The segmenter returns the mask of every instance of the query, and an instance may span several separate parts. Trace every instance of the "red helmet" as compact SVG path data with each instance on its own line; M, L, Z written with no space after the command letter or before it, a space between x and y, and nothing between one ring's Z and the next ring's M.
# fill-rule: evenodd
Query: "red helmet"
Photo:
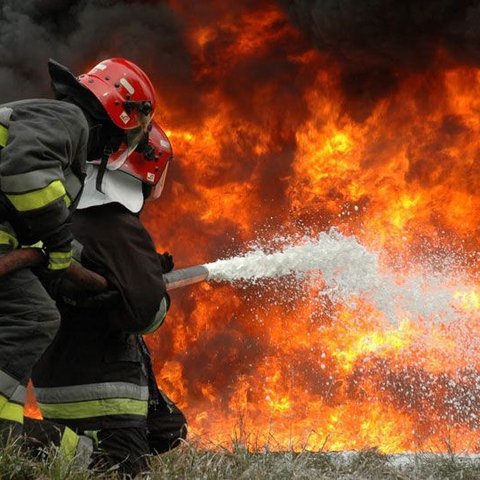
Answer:
M150 79L137 65L123 58L111 58L101 62L87 73L79 76L78 81L95 95L100 102L115 125L123 130L141 129L145 131L150 123L156 106L155 91Z
M148 139L148 146L141 151L143 152L135 151L128 156L123 153L127 146L123 144L118 151L114 153L109 157L107 165L107 170L119 170L127 173L139 179L144 183L153 187L151 197L154 199L158 198L162 192L164 186L169 164L173 156L172 148L167 136L156 122L152 122L151 129Z

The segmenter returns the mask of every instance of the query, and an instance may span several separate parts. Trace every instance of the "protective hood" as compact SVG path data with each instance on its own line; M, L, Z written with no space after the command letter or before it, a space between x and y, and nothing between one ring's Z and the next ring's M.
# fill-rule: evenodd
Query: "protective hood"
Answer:
M108 120L108 116L98 99L88 89L83 86L68 68L52 59L48 60L48 68L51 81L51 85L57 100L71 100L89 113L94 119L103 121Z
M98 166L89 164L87 166L87 174L82 195L79 202L77 209L85 209L90 207L113 203L119 203L133 213L138 213L142 208L144 203L144 199L142 187L142 182L138 179L128 174L121 171L115 171L105 170L102 181L101 192L97 190L96 185Z

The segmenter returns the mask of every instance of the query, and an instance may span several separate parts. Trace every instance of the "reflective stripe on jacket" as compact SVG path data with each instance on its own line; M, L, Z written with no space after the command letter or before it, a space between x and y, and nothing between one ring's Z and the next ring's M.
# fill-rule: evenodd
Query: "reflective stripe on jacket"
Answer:
M53 419L74 420L113 415L146 415L148 406L148 387L125 382L106 382L94 384L85 384L59 387L43 388L35 388L36 397L44 418Z
M136 335L121 332L109 326L105 319L98 321L102 314L90 316L88 312L84 312L83 324L64 315L58 334L34 368L32 377L40 409L44 418L67 425L78 430L98 430L103 428L142 427L146 425L148 402L148 379Z
M2 224L0 222L0 252L3 250L7 250L14 249L18 247L19 243L14 231L10 225L6 222Z
M6 420L18 423L23 423L23 408L26 396L26 388L15 379L5 372L0 370L0 420Z

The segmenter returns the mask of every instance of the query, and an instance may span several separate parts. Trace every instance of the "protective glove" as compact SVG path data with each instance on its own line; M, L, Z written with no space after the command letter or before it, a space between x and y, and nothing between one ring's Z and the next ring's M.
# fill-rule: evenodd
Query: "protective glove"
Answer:
M37 276L46 290L53 299L57 299L58 290L64 278L66 272L72 261L72 255L71 242L73 238L70 230L70 226L69 222L65 222L53 231L48 237L43 239L44 264L39 267L32 270Z
M39 269L38 275L44 287L53 299L57 299L59 289L65 274L72 261L72 253L71 248L66 251L58 251L46 250L46 258L48 262L47 266Z
M164 252L163 254L158 254L158 257L161 263L162 269L162 273L164 274L169 272L173 270L174 266L173 256L168 252Z

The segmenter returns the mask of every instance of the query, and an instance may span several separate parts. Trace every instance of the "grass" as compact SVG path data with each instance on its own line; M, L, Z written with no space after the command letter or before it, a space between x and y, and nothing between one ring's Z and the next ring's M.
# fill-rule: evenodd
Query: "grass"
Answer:
M48 451L41 451L35 458L26 454L17 442L4 447L0 447L0 479L25 480L45 480L43 479L62 480L66 479L73 480L87 480L100 477L93 477L91 473L77 467L74 462L68 462L59 453L57 449L53 448Z
M444 456L421 454L413 454L408 456L384 455L374 449L358 452L340 453L314 452L275 452L253 453L239 446L235 447L232 452L204 450L187 445L181 449L152 459L153 479L203 479L207 480L238 479L279 480L283 479L308 480L380 480L388 479L397 480L467 480L480 479L480 459L448 455Z
M242 479L275 480L289 479L302 480L444 480L480 480L480 457L448 454L438 455L424 453L405 455L384 455L373 449L357 452L330 453L326 452L251 452L239 444L230 451L223 449L207 449L199 445L186 443L173 451L151 459L151 479L206 480ZM10 445L0 450L0 480L113 480L119 477L113 472L90 472L66 461L53 449L36 458L30 458L23 453L18 445Z

